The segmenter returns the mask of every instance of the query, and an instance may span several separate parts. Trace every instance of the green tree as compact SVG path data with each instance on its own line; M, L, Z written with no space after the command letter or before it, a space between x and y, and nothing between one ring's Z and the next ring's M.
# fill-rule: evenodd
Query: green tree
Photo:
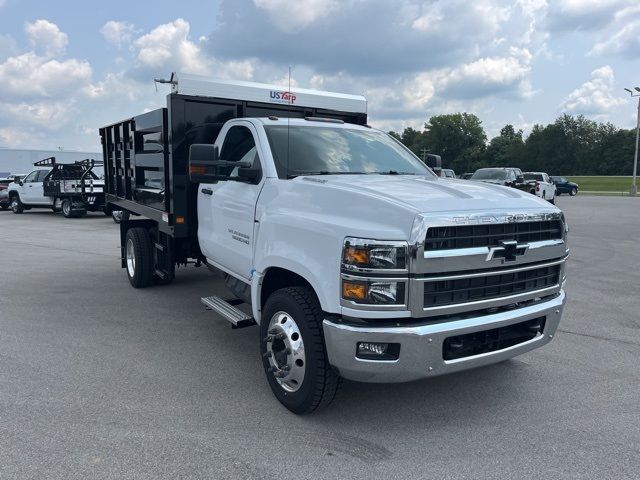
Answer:
M487 138L480 119L476 115L468 113L456 113L450 114L432 116L425 125L425 133L422 140L431 153L441 155L444 168L452 168L458 172L474 171L477 166L481 164Z
M527 138L523 139L523 132L508 124L486 146L486 136L479 118L466 112L431 117L425 125L424 131L406 127L402 133L389 132L420 157L424 148L431 153L442 155L444 168L453 168L457 173L472 172L484 166L510 166L519 167L525 171L544 171L553 175L631 175L635 143L635 130L620 129L610 123L599 123L582 116L562 115L548 125L535 125Z
M487 147L484 157L484 165L500 167L514 166L519 167L523 162L524 151L523 130L515 130L512 124L507 124L501 129L500 134L492 139Z

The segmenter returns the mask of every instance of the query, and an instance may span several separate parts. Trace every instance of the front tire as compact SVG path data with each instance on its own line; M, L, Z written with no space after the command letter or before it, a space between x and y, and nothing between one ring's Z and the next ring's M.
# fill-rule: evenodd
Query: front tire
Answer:
M145 228L135 227L128 229L125 240L125 257L127 274L131 285L135 288L144 288L151 285L153 277L153 260L151 240L148 232Z
M14 214L22 214L24 211L24 206L21 201L18 195L16 195L11 198L11 208Z
M341 384L341 378L331 367L327 358L322 325L323 315L315 293L308 287L288 287L275 291L266 302L260 327L260 348L267 379L272 391L276 397L287 409L297 414L309 413L326 406L332 402Z
M570 192L570 196L574 196L578 194L577 188L572 188Z

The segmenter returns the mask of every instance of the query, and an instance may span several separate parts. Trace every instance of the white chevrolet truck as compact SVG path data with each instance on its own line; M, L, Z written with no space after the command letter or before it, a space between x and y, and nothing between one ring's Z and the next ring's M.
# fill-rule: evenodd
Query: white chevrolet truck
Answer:
M166 107L101 128L108 207L131 214L121 225L121 264L134 288L169 283L174 279L176 266L194 262L224 274L228 295L201 298L203 304L236 328L257 325L259 349L269 385L279 401L294 413L308 413L332 401L343 379L367 382L407 382L500 362L547 344L556 332L565 302L565 264L568 254L565 217L556 207L519 189L439 178L396 139L367 125L366 101L363 97L243 82L213 81L206 78L172 74Z

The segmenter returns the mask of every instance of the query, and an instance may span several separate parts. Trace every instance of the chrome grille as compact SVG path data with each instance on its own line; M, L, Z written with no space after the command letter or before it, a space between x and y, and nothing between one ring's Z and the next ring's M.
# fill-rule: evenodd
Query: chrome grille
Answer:
M438 226L428 228L424 245L424 251L445 250L480 247L491 247L498 246L501 241L515 240L519 243L526 243L549 240L562 239L563 235L563 225L561 220L541 220L541 221L489 224L463 225Z
M559 285L562 268L561 264L554 264L515 270L511 269L493 270L482 274L459 272L454 278L438 277L432 279L426 278L424 284L424 308L437 307L475 302L529 293Z

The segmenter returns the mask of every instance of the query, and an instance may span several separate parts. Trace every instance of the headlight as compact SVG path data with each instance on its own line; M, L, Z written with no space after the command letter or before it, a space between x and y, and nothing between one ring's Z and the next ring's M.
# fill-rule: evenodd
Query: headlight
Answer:
M359 304L378 305L401 305L405 303L405 282L377 280L343 278L342 283L342 298Z
M347 237L344 242L342 258L342 268L351 271L386 271L403 272L407 270L407 242L381 241L351 238Z

